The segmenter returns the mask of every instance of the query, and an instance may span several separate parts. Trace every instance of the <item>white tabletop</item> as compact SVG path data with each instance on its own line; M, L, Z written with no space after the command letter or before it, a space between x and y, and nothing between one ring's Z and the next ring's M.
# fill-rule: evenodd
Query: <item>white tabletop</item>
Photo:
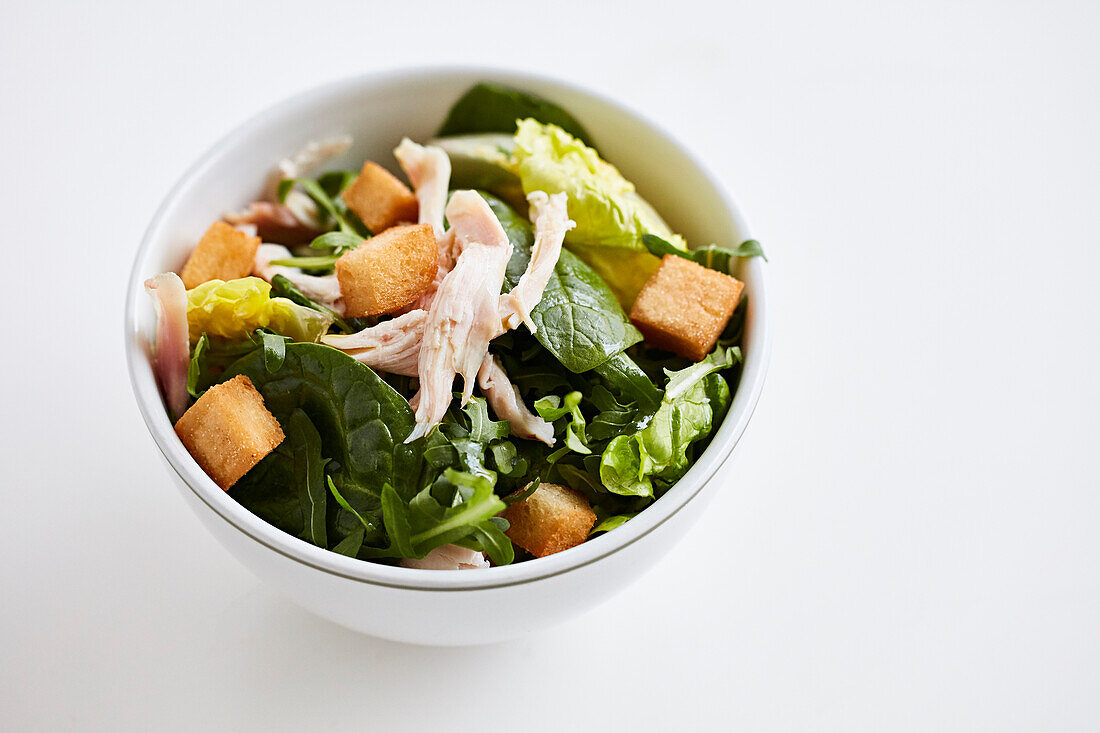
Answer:
M1082 3L914 3L906 10L855 2L772 4L722 11L703 3L630 3L385 4L219 3L7 3L0 7L0 206L5 262L0 434L5 500L0 516L0 730L277 730L1096 730L1100 725L1100 475L1097 319L1100 300L1099 8ZM396 64L491 63L554 74L604 91L653 116L704 156L735 192L769 255L776 337L769 381L731 478L695 531L643 580L587 616L519 642L465 650L409 647L355 635L290 606L246 572L203 529L172 487L134 406L122 359L121 316L124 281L142 230L175 178L215 139L260 108L321 81Z

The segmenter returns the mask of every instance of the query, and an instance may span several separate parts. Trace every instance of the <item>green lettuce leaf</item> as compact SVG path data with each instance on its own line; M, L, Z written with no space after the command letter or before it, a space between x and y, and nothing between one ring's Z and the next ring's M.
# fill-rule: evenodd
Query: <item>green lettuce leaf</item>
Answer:
M728 384L717 372L732 366L741 357L737 347L720 347L703 361L676 372L667 372L669 381L662 403L647 426L635 433L619 435L610 441L601 456L599 472L601 481L608 490L619 495L655 497L654 477L670 482L680 478L691 463L690 445L707 437L715 424L728 407L730 396Z
M525 194L538 189L550 193L565 192L568 196L568 213L577 226L566 235L566 243L604 278L624 305L629 305L658 265L658 260L649 253L641 239L645 233L654 233L684 250L686 245L636 192L634 186L613 166L600 158L595 150L559 127L527 118L518 123L513 157Z

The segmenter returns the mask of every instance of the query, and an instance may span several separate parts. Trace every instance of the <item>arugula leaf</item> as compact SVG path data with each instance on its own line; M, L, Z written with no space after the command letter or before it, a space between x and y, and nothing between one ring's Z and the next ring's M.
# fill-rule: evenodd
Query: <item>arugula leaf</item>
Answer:
M566 416L571 417L565 424L565 446L578 453L588 454L592 452L587 443L585 432L586 425L585 418L580 409L582 394L578 391L569 392L564 398L555 395L549 395L538 400L534 404L534 408L541 417L549 422L554 422Z
M322 256L294 256L271 260L269 264L277 266L292 267L310 270L322 270L335 267L336 262L340 259L340 255L326 255Z
M186 384L187 390L191 397L197 399L207 387L199 388L199 382L202 377L204 370L205 355L209 346L209 339L205 332L204 332L194 346L189 363Z
M652 255L659 257L671 254L694 262L708 268L727 274L732 274L732 261L737 258L748 258L759 256L768 261L758 240L746 240L733 249L710 245L693 251L681 249L655 234L644 234L642 238L643 243Z
M421 491L407 505L388 484L382 495L384 521L391 544L385 548L362 548L359 556L372 558L395 557L422 557L440 545L457 543L483 550L498 565L509 563L515 558L511 543L494 520L505 507L504 502L493 493L493 485L488 479L447 468L442 479L455 489L452 506L443 506L432 493L430 487Z
M587 132L580 123L561 107L539 96L492 82L481 82L472 87L452 105L442 126L437 134L441 136L489 132L515 133L516 121L525 118L533 118L541 122L557 125L590 146L594 146Z
M321 188L331 199L335 200L347 188L352 184L359 174L357 171L345 170L334 170L323 173L316 178L318 184Z
M396 552L398 557L417 557L417 552L413 547L408 506L388 482L383 488L381 497L383 514L386 530L391 542L391 549Z
M212 337L204 331L193 348L188 369L187 387L190 395L195 398L201 396L207 389L220 381L226 368L241 357L263 347L263 336L266 332L259 330L246 334L243 338L234 340Z
M717 372L733 365L740 356L738 347L719 347L707 359L677 372L667 371L669 381L660 406L647 425L634 433L619 435L611 439L600 458L599 473L602 484L610 491L618 495L651 497L655 496L654 478L669 482L679 479L691 462L689 451L692 443L705 439L729 405L729 386Z
M599 532L607 532L620 526L636 516L636 513L630 513L628 514L621 514L608 517L596 524L590 532L590 536Z
M356 557L364 541L365 533L362 528L353 532L331 548L333 552L350 557Z
M359 324L357 319L346 319L338 314L333 310L311 299L303 293L287 278L281 274L276 274L271 281L271 296L285 298L299 305L305 306L332 318L333 325L345 333L353 333L364 327Z
M318 206L339 232L363 238L370 236L370 232L339 197L333 181L338 181L340 185L350 184L351 180L347 180L346 176L349 172L339 171L336 178L331 174L324 174L317 180L306 178L290 178L280 181L277 191L278 203L284 203L291 190L296 186L300 187ZM326 185L322 185L322 179Z
M366 239L357 234L338 231L324 233L313 239L309 246L313 249L329 251L334 256L338 257L344 253L358 248Z
M510 433L509 423L505 421L494 421L489 417L486 399L479 397L472 397L462 411L468 416L470 422L469 435L470 440L480 443L488 443L492 441L507 438Z
M347 502L336 487L331 476L326 476L327 487L342 508L353 515L363 526L363 530L375 530L373 524L362 517L356 509Z
M676 372L665 371L669 379L665 389L665 399L672 401L678 399L690 389L699 381L709 374L726 369L741 361L741 353L740 348L735 346L726 348L719 346L703 360Z
M595 372L616 390L638 402L642 409L651 413L657 409L662 399L661 391L641 368L626 353L620 353L613 356L595 369Z

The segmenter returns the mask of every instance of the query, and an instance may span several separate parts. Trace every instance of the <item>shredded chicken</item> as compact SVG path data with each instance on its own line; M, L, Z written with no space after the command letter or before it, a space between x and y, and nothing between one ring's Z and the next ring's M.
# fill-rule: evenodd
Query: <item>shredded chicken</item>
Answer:
M324 164L345 152L351 145L352 139L348 134L318 141L311 141L291 156L280 161L267 177L262 198L268 201L276 201L279 184L283 179L298 178L310 175Z
M444 213L451 170L450 160L442 149L432 146L422 146L405 137L395 150L394 154L413 186L419 204L418 224L432 224L437 240L444 235Z
M345 135L318 141L312 141L291 156L279 162L266 179L261 199L270 202L276 202L280 182L285 179L309 176L327 162L340 155L350 147L352 140L350 136ZM314 229L320 229L318 209L314 201L301 191L293 190L287 196L282 205L304 226Z
M146 292L153 298L157 321L154 349L154 363L155 371L169 409L174 418L179 418L186 411L188 402L187 375L190 359L187 314L187 293L181 278L171 271L153 277L145 281Z
M530 317L530 312L539 301L559 259L565 233L577 225L568 218L566 193L548 195L542 191L533 191L526 197L530 205L530 216L535 228L535 238L527 268L515 287L501 299L501 316L508 329L516 328L522 320L533 334L536 328Z
M518 437L538 440L550 446L554 445L554 428L552 424L529 411L523 401L518 389L510 381L497 359L492 354L486 354L478 374L478 383L482 393L498 419L508 421L512 434Z
M403 559L400 563L402 567L433 570L457 570L487 568L491 566L483 553L451 544L436 547L421 559Z
M375 369L395 374L417 376L420 347L428 314L423 310L414 310L405 314L350 335L326 335L321 338L322 343L344 351L359 361Z
M255 201L242 211L224 214L224 219L238 228L249 225L253 227L253 236L259 236L264 242L275 242L288 245L306 244L321 234L320 230L303 223L293 211L284 205L266 201Z
M453 267L459 253L456 249L453 231L444 231L444 213L451 170L450 160L442 149L434 146L423 146L405 138L393 152L413 186L418 202L418 223L432 225L436 239L438 252L436 277L428 289L412 307L429 309L443 280Z
M426 434L441 421L451 401L453 382L457 373L464 379L462 404L468 401L490 341L504 331L500 316L500 291L512 247L501 225L483 198L474 191L459 191L452 196L445 212L462 252L453 269L444 278L430 309L419 357L420 396L416 411L416 426L405 442L410 442Z
M253 267L253 274L269 282L278 274L283 275L305 295L312 300L331 309L339 314L343 315L344 307L339 282L335 274L316 276L303 273L301 269L271 264L271 261L291 257L291 253L286 247L276 244L262 244L258 247Z

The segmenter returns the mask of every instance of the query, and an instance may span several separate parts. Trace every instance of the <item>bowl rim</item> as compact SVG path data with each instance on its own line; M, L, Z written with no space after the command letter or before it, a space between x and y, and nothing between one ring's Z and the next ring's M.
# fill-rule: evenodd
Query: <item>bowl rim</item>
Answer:
M421 570L384 565L342 556L277 529L242 507L212 481L183 447L163 406L137 320L139 300L144 300L145 263L150 257L167 213L209 165L253 134L263 124L301 106L309 106L368 87L389 85L441 76L481 78L523 88L523 84L537 84L541 95L552 97L555 90L589 98L651 130L696 167L712 190L718 195L738 230L747 237L751 229L725 185L691 149L642 113L620 101L574 83L539 74L484 66L436 66L403 67L339 78L296 93L252 115L207 149L175 182L152 217L134 257L125 298L124 346L129 376L140 413L159 451L185 487L226 524L268 549L292 561L347 580L397 589L429 591L461 591L486 590L534 582L586 567L641 540L677 514L700 493L734 451L751 418L763 388L771 350L770 323L764 269L759 257L743 263L750 270L752 286L750 319L755 348L745 356L740 381L728 411L706 450L666 494L629 522L567 551L511 565L464 572Z

